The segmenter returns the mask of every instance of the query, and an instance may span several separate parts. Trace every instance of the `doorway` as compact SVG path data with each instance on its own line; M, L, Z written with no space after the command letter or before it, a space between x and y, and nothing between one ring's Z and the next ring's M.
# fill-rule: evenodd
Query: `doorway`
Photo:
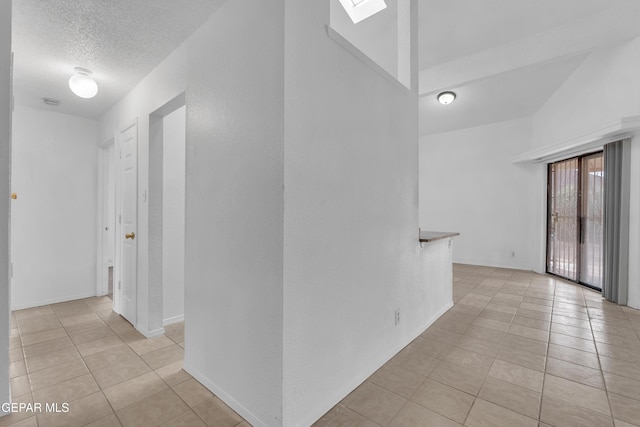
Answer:
M137 230L137 201L138 197L137 180L137 119L116 133L115 137L101 144L99 152L99 213L101 219L98 240L98 264L96 295L107 295L113 302L113 310L135 325L137 314L137 243L135 239Z
M156 296L154 305L150 307L150 312L153 316L154 322L151 326L154 330L161 330L166 326L182 322L184 318L185 207L186 151L186 112L184 92L149 115L149 282Z
M547 272L598 290L602 290L603 270L603 201L604 157L602 151L549 164L548 169L547 256L546 268Z
M186 153L185 145L186 139L186 108L183 106L162 118L163 129L162 214L163 223L162 232L162 244L163 322L164 326L184 321L185 231L185 203Z
M100 182L99 203L99 212L100 218L98 242L100 242L98 249L98 271L96 295L108 295L113 301L113 274L116 253L115 248L116 196L115 191L116 174L115 143L113 138L100 146L99 151L99 178Z

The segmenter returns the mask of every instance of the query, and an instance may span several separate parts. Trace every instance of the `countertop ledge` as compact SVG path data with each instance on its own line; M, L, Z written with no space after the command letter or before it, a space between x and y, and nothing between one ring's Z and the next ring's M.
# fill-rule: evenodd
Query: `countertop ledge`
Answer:
M445 239L452 237L458 236L461 234L457 232L446 232L426 231L420 230L419 235L419 242L423 243L426 242L430 242L438 240Z

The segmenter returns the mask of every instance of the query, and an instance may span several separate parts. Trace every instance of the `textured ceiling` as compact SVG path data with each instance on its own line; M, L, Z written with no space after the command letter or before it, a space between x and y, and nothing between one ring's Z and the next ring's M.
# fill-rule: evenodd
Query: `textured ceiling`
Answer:
M225 0L19 0L13 2L14 93L16 103L51 109L61 112L95 118L99 117L122 97L201 25ZM67 82L77 65L92 70L100 89L96 98L87 100L76 97L68 88ZM42 97L57 98L60 102L59 107L44 107Z

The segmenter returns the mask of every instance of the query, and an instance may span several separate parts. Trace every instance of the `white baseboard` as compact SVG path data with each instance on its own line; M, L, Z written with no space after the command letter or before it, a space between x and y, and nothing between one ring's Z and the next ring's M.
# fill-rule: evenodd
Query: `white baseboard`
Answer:
M416 331L410 335L410 339L399 346L395 347L384 356L378 363L375 368L365 375L357 378L341 388L324 404L316 406L318 409L309 414L307 418L299 422L298 425L311 425L319 419L330 409L345 398L350 393L363 383L366 379L380 368L405 347L414 340L435 322L439 318L453 306L453 301L451 301L432 316Z
M413 333L407 341L395 347L382 357L376 367L365 375L355 379L335 393L333 395L326 404L316 406L318 410L310 413L306 419L302 420L296 420L298 425L311 425L324 415L326 412L359 386L372 374L387 362L407 345L421 334L454 305L451 300L446 305L433 315L420 327ZM192 366L185 360L182 368L216 395L241 416L247 420L250 424L256 427L267 427L268 424L261 420L239 403L231 396Z
M78 294L58 297L45 300L36 301L23 304L16 305L12 305L12 311L25 309L30 308L43 306L53 304L72 301L96 296L95 292L89 292Z
M253 426L256 427L268 427L268 424L261 420L250 411L246 409L243 405L238 402L231 396L196 369L195 369L185 361L183 363L183 369L212 392L237 413Z
M163 320L163 326L165 326L177 323L184 321L184 315L179 315L181 316L177 316L169 318Z
M459 260L456 260L452 263L457 264L469 265L481 267L496 268L516 270L527 272L531 272L532 271L541 274L545 274L544 271L540 272L539 269L540 268L509 265L505 263L495 262L491 261L473 260L468 260L463 259Z
M159 328L151 331L147 331L147 330L138 326L134 327L144 336L147 338L152 338L158 336L164 335L166 333L165 332L164 328Z

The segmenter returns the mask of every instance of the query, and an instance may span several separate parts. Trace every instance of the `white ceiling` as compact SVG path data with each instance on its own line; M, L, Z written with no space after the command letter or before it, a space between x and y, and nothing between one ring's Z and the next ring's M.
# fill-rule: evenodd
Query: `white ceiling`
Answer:
M539 109L589 52L596 48L621 42L640 35L640 0L419 0L420 113L421 134L478 125L530 115ZM19 0L13 3L14 92L17 103L93 118L100 117L203 23L226 0ZM87 100L74 96L68 88L67 81L76 66L92 69L101 90L95 98ZM445 89L455 89L460 96L454 104L444 107L433 102L435 94ZM42 102L43 97L59 99L59 107L46 107Z
M419 33L420 94L420 133L425 134L446 131L528 116L535 113L594 49L621 43L640 35L640 0L420 0ZM434 98L442 90L455 90L459 96L453 104L441 107Z
M484 124L530 116L558 89L562 82L569 77L586 56L586 54L550 63L539 64L510 71L484 79L475 83L451 88L458 95L456 101L448 105L441 105L435 96L425 96L420 98L420 129L428 129L430 133L444 132Z
M122 97L202 24L225 0L89 0L19 0L13 2L12 46L14 53L14 93L16 103L28 105L86 117L98 118ZM67 84L75 66L91 69L99 86L99 94L94 99L81 99L72 94ZM42 97L54 98L60 101L59 107L44 107Z
M629 0L419 0L420 25L419 29L420 57L420 70L538 33L621 4L629 3Z

